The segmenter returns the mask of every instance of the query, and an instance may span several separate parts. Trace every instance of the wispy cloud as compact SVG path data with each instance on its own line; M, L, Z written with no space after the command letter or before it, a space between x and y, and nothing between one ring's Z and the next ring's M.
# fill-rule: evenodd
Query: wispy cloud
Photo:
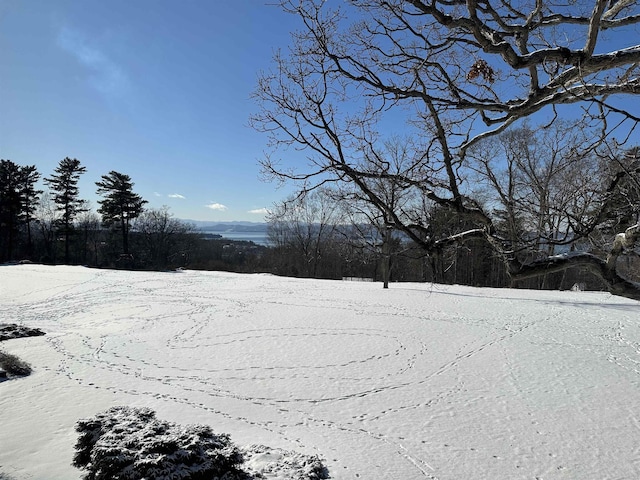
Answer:
M162 194L158 193L159 192L154 192L154 196L158 197L162 197Z
M250 210L247 212L251 214L262 215L267 215L269 212L270 211L266 208L261 208L257 209Z
M99 49L89 43L83 35L76 31L68 28L63 28L58 35L57 42L58 46L72 55L91 72L89 79L91 86L104 95L111 97L119 97L123 95L128 91L130 84L129 80L122 68L113 61Z
M217 211L226 211L228 207L222 204L218 203L212 203L205 206L208 208Z
M169 194L168 197L170 198L181 199L185 199L186 197L180 194L174 193L176 194Z

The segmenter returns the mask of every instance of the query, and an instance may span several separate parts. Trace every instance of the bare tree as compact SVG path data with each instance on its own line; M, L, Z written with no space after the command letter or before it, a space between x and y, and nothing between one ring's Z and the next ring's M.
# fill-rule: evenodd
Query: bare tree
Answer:
M355 185L353 181L346 180L337 188L329 192L330 196L340 205L349 221L345 235L347 239L352 238L362 248L368 248L380 256L383 284L383 288L388 288L391 275L392 258L399 253L395 247L401 243L394 235L398 230L395 224L394 214L406 222L413 221L417 207L416 192L400 180L416 162L412 157L416 152L411 139L398 136L394 136L383 142L381 150L371 149L363 153L363 164L372 175L361 179L361 186ZM375 175L380 171L384 175ZM370 191L375 195L367 195Z
M134 226L135 231L140 235L146 255L154 268L166 268L171 264L183 267L186 262L188 251L192 244L195 227L174 217L166 205L161 208L153 208L145 210L137 217Z
M99 254L102 245L106 239L105 232L102 226L101 218L91 207L89 202L85 202L84 209L82 213L77 216L76 223L76 227L81 236L82 244L81 252L82 258L82 262L86 264L90 263L94 265L99 265Z
M432 237L424 215L406 219L396 210L388 211L392 222L428 252L475 237L484 237L503 258L513 278L523 278L578 264L586 266L603 279L612 293L640 299L639 287L616 272L615 262L586 253L535 259L524 264L494 226L496 218L472 196L470 150L482 141L497 135L529 118L548 125L563 117L581 116L581 127L592 140L581 147L580 157L595 151L614 134L620 144L628 140L640 118L620 98L640 91L640 47L637 43L640 6L635 2L597 0L592 7L580 2L529 2L517 0L497 2L451 0L366 0L343 3L338 7L320 0L281 1L281 8L299 18L302 29L294 33L289 55L276 54L274 71L261 75L255 94L261 109L252 119L253 127L268 134L275 153L293 146L306 152L306 161L293 164L269 154L262 163L266 174L282 180L298 181L305 190L331 182L350 182L384 210L385 202L364 180L371 178L392 178L441 207L455 211L473 222L474 227L442 238ZM410 129L417 140L411 166L399 174L371 168L368 159L382 149L384 132ZM636 223L624 232L610 252L614 257L628 251L637 242L640 228Z
M49 263L55 263L57 259L57 239L56 230L62 216L49 192L44 192L39 201L35 214L35 220L37 233L39 238L43 245L44 254L40 260Z
M267 218L269 225L269 242L284 255L288 257L293 266L293 273L307 277L320 277L320 268L329 252L335 237L337 225L341 223L338 206L324 190L318 190L305 195L293 196L275 206Z

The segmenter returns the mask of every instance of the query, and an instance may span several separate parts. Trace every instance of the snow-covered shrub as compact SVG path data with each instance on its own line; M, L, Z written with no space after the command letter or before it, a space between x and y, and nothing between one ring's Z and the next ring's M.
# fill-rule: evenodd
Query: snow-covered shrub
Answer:
M46 333L36 328L32 328L22 325L12 324L8 324L0 323L0 341L18 338L46 335L44 334Z
M2 351L0 351L0 368L6 372L11 375L18 376L26 376L31 374L32 370L31 366L26 362L22 360L16 356Z
M279 449L275 449L260 445L251 445L242 448L242 452L245 462L243 467L252 477L257 479L274 478L292 480L320 480L329 478L328 472L326 468L318 457L314 455L307 455L296 452Z
M85 480L210 480L221 477L225 480L238 480L246 477L237 467L243 460L240 452L226 434L214 434L210 427L202 425L183 426L156 419L152 409L121 406L112 408L91 418L78 421L75 429L80 435L77 442L73 465L86 471Z

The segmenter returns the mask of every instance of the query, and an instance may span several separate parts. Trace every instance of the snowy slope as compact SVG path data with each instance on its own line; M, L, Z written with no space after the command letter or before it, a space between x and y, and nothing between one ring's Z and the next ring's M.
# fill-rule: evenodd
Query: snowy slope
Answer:
M74 422L115 405L149 406L159 418L180 423L206 423L241 445L255 443L322 456L334 479L462 480L467 479L640 479L640 304L603 293L520 291L416 284L395 284L385 291L379 284L295 279L210 272L150 273L23 265L0 267L0 321L20 323L47 331L47 336L3 341L0 347L31 363L36 372L29 377L0 383L0 471L17 479L58 480L79 478L81 473L70 465L76 438Z

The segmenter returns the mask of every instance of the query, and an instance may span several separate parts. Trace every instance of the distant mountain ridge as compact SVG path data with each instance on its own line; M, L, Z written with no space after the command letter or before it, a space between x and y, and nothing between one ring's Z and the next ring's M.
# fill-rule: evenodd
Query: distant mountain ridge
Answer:
M192 224L199 230L203 230L221 232L247 232L266 233L268 227L268 223L241 221L218 222L206 221L182 220L187 223Z

